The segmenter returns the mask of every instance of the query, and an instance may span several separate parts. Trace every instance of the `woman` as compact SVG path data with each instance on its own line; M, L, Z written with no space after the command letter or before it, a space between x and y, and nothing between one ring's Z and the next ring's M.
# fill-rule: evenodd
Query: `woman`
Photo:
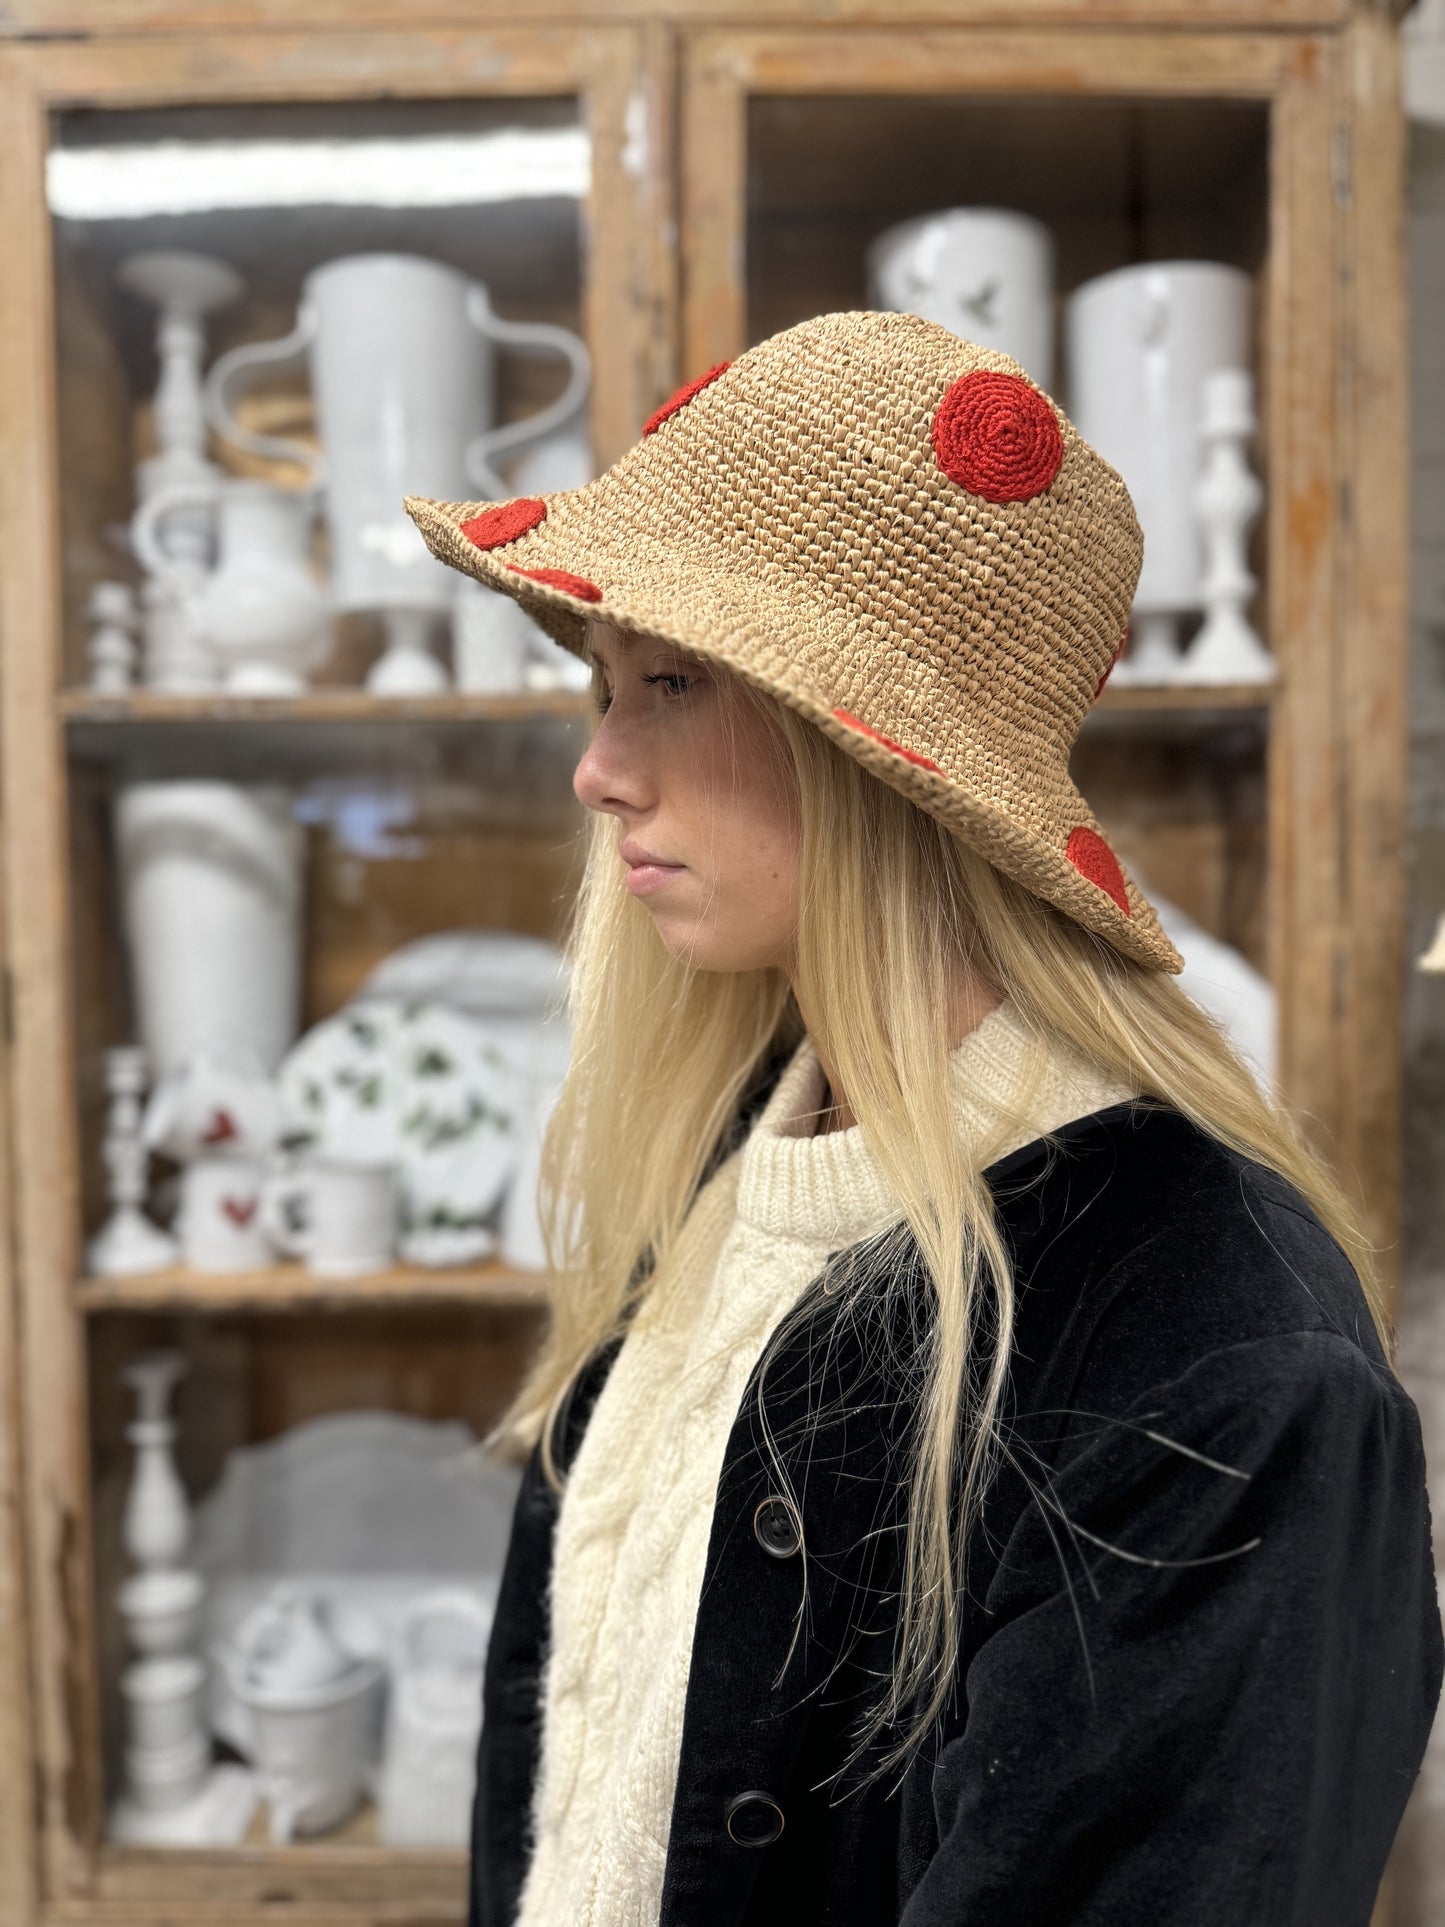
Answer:
M1143 551L1127 490L1015 363L903 314L844 314L794 327L679 391L614 469L582 490L495 506L408 502L435 554L516 598L591 665L601 716L574 783L596 820L572 939L574 1063L550 1127L543 1187L555 1290L550 1337L509 1421L530 1451L489 1656L474 1832L473 1922L537 1927L796 1922L1122 1927L1122 1923L1364 1923L1425 1742L1443 1673L1417 1413L1389 1369L1390 1333L1372 1254L1348 1203L1173 975L1181 962L1067 776L1068 749L1120 646Z

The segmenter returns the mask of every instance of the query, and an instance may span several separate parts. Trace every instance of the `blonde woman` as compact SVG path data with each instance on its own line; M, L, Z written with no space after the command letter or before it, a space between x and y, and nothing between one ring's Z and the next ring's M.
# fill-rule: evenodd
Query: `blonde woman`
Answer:
M1015 364L911 316L844 313L789 329L680 391L611 471L581 490L500 505L408 503L436 555L521 601L592 668L599 719L574 781L594 828L572 939L574 1063L550 1127L542 1184L553 1295L550 1335L508 1423L529 1453L489 1658L474 1827L473 1927L797 1927L1134 1927L1231 1922L1363 1927L1428 1734L1443 1672L1418 1421L1398 1381L1373 1255L1345 1198L1175 977L1180 960L1068 777L1068 749L1122 642L1142 546L1126 488Z

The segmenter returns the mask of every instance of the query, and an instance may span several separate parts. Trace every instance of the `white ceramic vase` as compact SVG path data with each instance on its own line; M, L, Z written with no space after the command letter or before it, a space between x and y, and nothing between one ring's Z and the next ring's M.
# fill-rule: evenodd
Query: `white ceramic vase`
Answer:
M1050 230L1032 217L1007 209L956 207L914 218L886 231L871 244L867 256L870 302L874 307L911 313L942 324L964 339L1011 355L1044 389L1052 389L1054 320L1054 243Z
M131 524L132 546L143 565L178 597L191 596L190 617L196 634L223 671L225 688L236 694L289 695L304 691L308 673L325 661L331 646L327 596L309 567L308 553L315 498L258 481L235 479L212 485L181 484L156 492L138 508ZM163 539L167 518L199 501L214 506L218 535L218 563L196 586L189 564L182 568L168 560Z
M178 1071L197 1053L257 1062L268 1074L281 1062L299 1026L301 910L304 840L285 788L188 780L132 783L118 792L116 820L125 922L140 1033L150 1062L160 1077Z
M482 1717L482 1677L493 1616L472 1595L453 1587L421 1595L404 1610L395 1641L381 1765L377 1778L378 1831L384 1845L468 1846L477 1743Z
M445 617L451 606L453 573L432 558L402 505L408 493L463 500L474 487L497 499L508 493L492 465L502 453L529 445L569 419L582 406L591 377L587 348L575 334L548 324L503 322L493 312L485 287L441 262L403 254L363 254L331 260L305 277L295 330L282 340L241 346L216 361L207 381L207 415L221 438L257 454L302 462L324 488L330 534L335 607L342 611L424 610ZM231 394L261 371L306 357L323 453L245 429L232 414ZM495 426L495 357L497 345L561 354L570 369L564 393L553 403L520 423Z
M1202 459L1200 400L1205 377L1216 369L1248 367L1251 360L1252 281L1241 269L1207 261L1176 261L1128 266L1087 282L1069 299L1065 319L1069 413L1078 430L1120 474L1130 490L1144 535L1144 562L1134 604L1130 645L1112 676L1115 683L1172 680L1178 668L1177 618L1200 607L1203 554L1195 497Z

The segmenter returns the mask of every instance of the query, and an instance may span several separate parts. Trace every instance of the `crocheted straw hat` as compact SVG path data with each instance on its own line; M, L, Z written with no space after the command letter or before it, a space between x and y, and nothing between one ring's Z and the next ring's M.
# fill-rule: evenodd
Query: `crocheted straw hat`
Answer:
M520 601L556 641L582 655L588 617L672 641L774 692L878 776L948 825L1003 871L1141 964L1177 972L1183 963L1068 775L1069 749L1121 646L1142 559L1142 537L1126 486L1014 361L906 313L830 313L779 333L685 386L647 422L640 441L599 478L580 488L493 505L409 498L405 505L437 558Z

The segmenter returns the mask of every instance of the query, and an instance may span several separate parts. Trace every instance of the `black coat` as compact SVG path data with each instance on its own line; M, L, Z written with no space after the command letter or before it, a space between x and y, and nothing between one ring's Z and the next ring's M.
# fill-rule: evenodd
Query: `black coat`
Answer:
M1383 1358L1354 1270L1296 1190L1160 1106L1119 1104L1007 1156L987 1172L1014 1257L1018 1291L1005 1457L971 1541L955 1704L906 1773L861 1788L834 1780L850 1749L850 1721L891 1661L902 1455L912 1403L905 1332L860 1328L814 1280L815 1316L770 1372L761 1393L802 1504L798 1551L759 1444L758 1380L750 1381L726 1448L697 1619L661 1908L662 1927L1161 1927L1363 1927L1426 1743L1445 1665L1417 1411ZM554 1501L533 1458L520 1493L489 1655L473 1834L472 1927L505 1927L516 1915L539 1746ZM563 1460L573 1454L611 1355L580 1383L564 1430ZM808 1612L796 1629L806 1569Z

